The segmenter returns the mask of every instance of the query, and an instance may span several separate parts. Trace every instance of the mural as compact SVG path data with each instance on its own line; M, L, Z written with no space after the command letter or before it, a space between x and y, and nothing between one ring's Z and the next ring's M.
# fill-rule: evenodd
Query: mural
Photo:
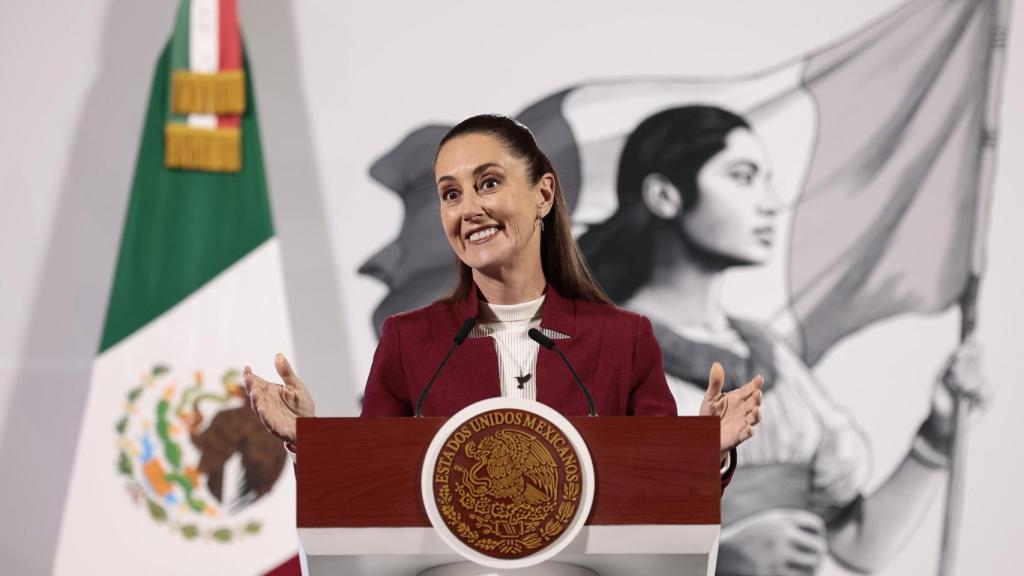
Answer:
M696 414L709 365L716 360L726 365L727 387L740 385L758 373L766 375L764 417L757 436L740 447L740 469L723 502L723 532L718 566L721 574L812 574L827 557L858 572L876 572L902 547L953 473L962 474L951 452L968 413L976 416L987 392L979 367L980 348L972 337L977 289L984 271L984 245L997 120L995 116L1006 40L1005 2L913 0L852 36L803 57L743 78L676 77L596 80L541 97L516 116L531 128L559 171L582 249L599 281L617 303L653 319L680 414ZM878 322L902 314L943 312L958 307L962 316L961 344L951 350L933 388L930 408L890 476L868 487L874 457L864 431L878 423L856 419L819 379L814 369L836 344ZM371 165L369 175L399 196L405 215L399 235L363 264L359 272L381 280L389 290L371 317L378 330L386 316L431 303L453 285L454 269L450 248L438 230L436 196L431 170L436 144L451 125L418 126ZM859 380L886 376L866 367L835 385L856 386ZM949 494L948 540L955 540L957 492Z

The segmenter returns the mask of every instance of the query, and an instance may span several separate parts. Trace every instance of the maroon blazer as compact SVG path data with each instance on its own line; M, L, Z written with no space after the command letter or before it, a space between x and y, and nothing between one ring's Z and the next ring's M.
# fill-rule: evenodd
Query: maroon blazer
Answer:
M655 338L651 323L646 317L610 305L564 298L548 285L540 326L569 337L556 340L556 345L564 353L594 397L598 415L676 416L677 407L666 380L660 348ZM455 334L466 318L478 316L478 299L475 291L461 304L436 303L420 309L391 316L384 323L365 389L362 416L412 416L417 398L451 345ZM457 349L439 375L424 403L423 415L446 417L475 402L501 395L497 355L492 338L469 338ZM542 349L538 353L536 375L537 400L568 416L584 416L589 413L585 397L556 353ZM729 473L723 479L723 488L731 477L736 461L734 452Z

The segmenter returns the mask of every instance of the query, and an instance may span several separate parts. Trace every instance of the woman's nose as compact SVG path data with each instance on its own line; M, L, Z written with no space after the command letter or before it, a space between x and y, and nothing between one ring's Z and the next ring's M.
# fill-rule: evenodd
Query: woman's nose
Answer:
M782 198L777 192L774 186L769 183L765 183L765 192L760 203L760 208L762 212L772 216L776 215L782 208Z
M464 192L461 204L462 214L463 220L471 221L478 219L484 215L484 212L480 196L475 190L471 189Z

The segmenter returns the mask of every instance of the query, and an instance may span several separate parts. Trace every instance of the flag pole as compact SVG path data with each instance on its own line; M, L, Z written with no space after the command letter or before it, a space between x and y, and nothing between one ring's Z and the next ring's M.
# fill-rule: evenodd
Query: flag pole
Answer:
M956 546L962 521L963 491L966 473L966 451L968 434L967 421L970 409L969 400L956 393L953 398L953 424L950 451L950 466L947 489L939 566L939 576L945 576L954 574L956 562ZM976 329L977 317L977 297L980 275L971 274L960 300L961 320L961 343L970 337Z
M960 299L961 323L960 338L962 343L974 334L977 326L978 291L985 264L985 244L995 169L995 148L1010 17L1013 0L995 0L997 3L989 65L989 81L986 87L984 121L985 133L980 151L980 164L977 211L975 215L974 240L972 247L971 272ZM950 465L938 572L940 576L950 576L955 572L957 547L962 519L964 486L966 477L966 467L970 400L956 393L953 399L953 426L951 434Z

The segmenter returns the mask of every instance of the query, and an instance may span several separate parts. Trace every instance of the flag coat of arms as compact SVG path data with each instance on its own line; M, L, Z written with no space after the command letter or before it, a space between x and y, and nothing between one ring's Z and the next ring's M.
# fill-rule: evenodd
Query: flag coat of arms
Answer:
M245 364L270 364L276 352L292 352L279 248L273 229L252 89L244 59L233 0L182 1L176 31L156 66L99 354L94 365L64 513L55 565L56 574L144 573L149 574L253 574L270 572L295 557L293 469L280 441L269 435L249 408L240 375Z

